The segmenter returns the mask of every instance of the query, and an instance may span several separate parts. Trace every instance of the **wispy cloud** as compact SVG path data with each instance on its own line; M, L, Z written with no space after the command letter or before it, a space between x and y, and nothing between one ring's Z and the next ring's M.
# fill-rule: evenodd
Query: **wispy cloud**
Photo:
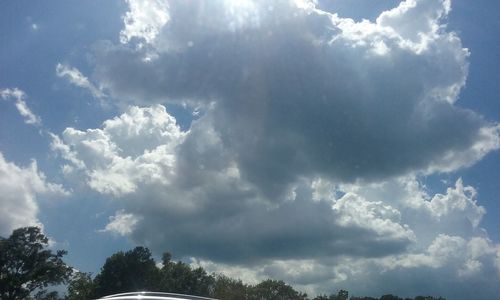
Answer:
M95 98L100 99L104 98L106 95L98 88L85 76L77 69L64 64L58 63L56 66L56 72L57 76L63 78L67 79L70 83L82 88L87 89Z
M26 95L23 91L17 88L10 89L8 88L0 90L0 96L5 100L14 100L17 109L19 113L24 119L25 123L36 126L40 126L42 122L40 117L34 114L29 108L25 101Z

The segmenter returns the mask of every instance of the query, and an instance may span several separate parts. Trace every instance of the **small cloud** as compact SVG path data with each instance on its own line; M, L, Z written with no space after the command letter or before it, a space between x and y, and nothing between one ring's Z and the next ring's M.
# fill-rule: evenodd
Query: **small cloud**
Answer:
M79 87L89 90L94 97L98 99L103 99L106 95L98 88L85 76L77 69L64 64L58 63L56 67L56 73L58 77L64 78L68 80L72 84Z
M104 229L98 231L101 232L107 232L117 234L122 236L126 236L132 233L134 229L141 219L141 218L129 213L125 213L124 209L116 212L114 216L110 216L109 219L110 222L106 225Z
M127 12L124 18L125 28L120 33L120 41L123 43L127 43L133 38L143 39L148 43L152 42L160 32L161 28L168 22L170 18L168 12L169 3L162 1L147 1L127 0L131 10Z
M15 105L19 113L24 119L25 123L36 126L40 126L42 121L40 117L36 115L30 110L25 101L26 96L25 92L17 88L10 89L4 89L0 90L0 97L6 101L11 100L15 100Z

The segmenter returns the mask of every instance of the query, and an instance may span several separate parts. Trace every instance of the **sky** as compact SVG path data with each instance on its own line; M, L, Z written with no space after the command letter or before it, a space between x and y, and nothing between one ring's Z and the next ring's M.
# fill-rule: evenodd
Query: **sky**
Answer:
M8 236L16 227L40 225L51 240L51 247L68 250L67 262L81 271L96 274L108 255L143 244L158 258L167 250L180 260L253 283L268 278L280 279L312 295L346 289L354 295L378 296L389 293L412 297L423 293L454 299L492 299L500 293L500 126L499 83L500 57L500 4L492 0L408 0L404 1L360 0L215 0L185 1L147 0L31 1L0 1L0 236Z

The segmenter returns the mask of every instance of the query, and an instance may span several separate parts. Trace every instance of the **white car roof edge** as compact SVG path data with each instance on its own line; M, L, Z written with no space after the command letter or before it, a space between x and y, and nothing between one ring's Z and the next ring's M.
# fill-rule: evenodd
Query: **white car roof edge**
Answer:
M108 300L114 299L118 300L119 299L132 299L129 297L135 297L140 296L144 297L149 297L149 299L174 299L197 300L217 300L217 299L199 296L175 293L157 292L136 291L138 292L117 293L119 294L107 295L98 299L110 299ZM129 298L122 298L127 297ZM148 299L144 298L142 299Z

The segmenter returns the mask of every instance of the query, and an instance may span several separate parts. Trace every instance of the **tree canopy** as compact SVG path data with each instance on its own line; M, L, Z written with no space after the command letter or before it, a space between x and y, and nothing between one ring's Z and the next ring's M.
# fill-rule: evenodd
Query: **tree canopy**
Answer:
M269 279L263 281L255 286L252 290L251 294L249 298L252 300L268 299L269 300L307 300L307 294L296 291L293 287L280 280L273 280Z
M120 251L107 258L99 273L92 279L92 274L79 272L72 273L72 269L63 262L62 257L67 253L61 250L54 253L48 247L48 238L36 227L26 227L15 230L9 238L0 238L0 299L5 300L31 299L36 300L60 300L56 292L46 289L50 285L59 284L68 282L65 300L89 300L112 294L143 290L187 294L210 297L222 300L309 300L307 294L298 291L283 281L274 279L267 279L255 285L248 284L221 274L209 274L201 267L194 267L182 261L173 261L170 252L164 252L161 264L156 263L150 250L144 247L137 247L126 252ZM317 296L311 300L404 300L400 297L390 294L384 295L379 298L349 296L349 292L342 289L333 294ZM445 300L443 297L436 298L429 296L416 296L414 300Z
M86 300L95 298L95 284L92 278L90 273L76 272L72 277L68 285L67 290L67 294L64 300Z
M54 252L48 248L48 239L38 227L25 227L14 230L12 234L9 238L0 238L0 299L9 300L25 299L36 294L36 298L54 298L54 293L45 291L48 286L64 283L68 280L72 272L71 267L67 266L61 258L67 253L63 250Z
M160 273L151 254L150 250L144 247L137 247L132 250L125 252L117 252L107 259L100 272L95 279L95 295L99 297L111 294L136 291L141 290L157 290L159 287L159 279Z
M379 298L365 297L349 297L349 292L342 289L333 294L316 296L315 298L308 298L307 294L298 291L283 281L272 279L267 279L255 285L246 284L239 280L220 274L208 274L202 267L194 267L181 261L173 261L172 256L168 251L163 254L161 264L155 264L151 253L147 248L137 247L132 250L125 252L117 252L107 259L99 274L92 280L90 274L81 273L74 276L68 287L68 294L65 300L84 300L110 294L132 291L145 290L195 295L215 298L222 300L345 300L369 300L404 299L391 295L384 295ZM442 298L435 298L428 296L417 296L414 300L445 300Z

